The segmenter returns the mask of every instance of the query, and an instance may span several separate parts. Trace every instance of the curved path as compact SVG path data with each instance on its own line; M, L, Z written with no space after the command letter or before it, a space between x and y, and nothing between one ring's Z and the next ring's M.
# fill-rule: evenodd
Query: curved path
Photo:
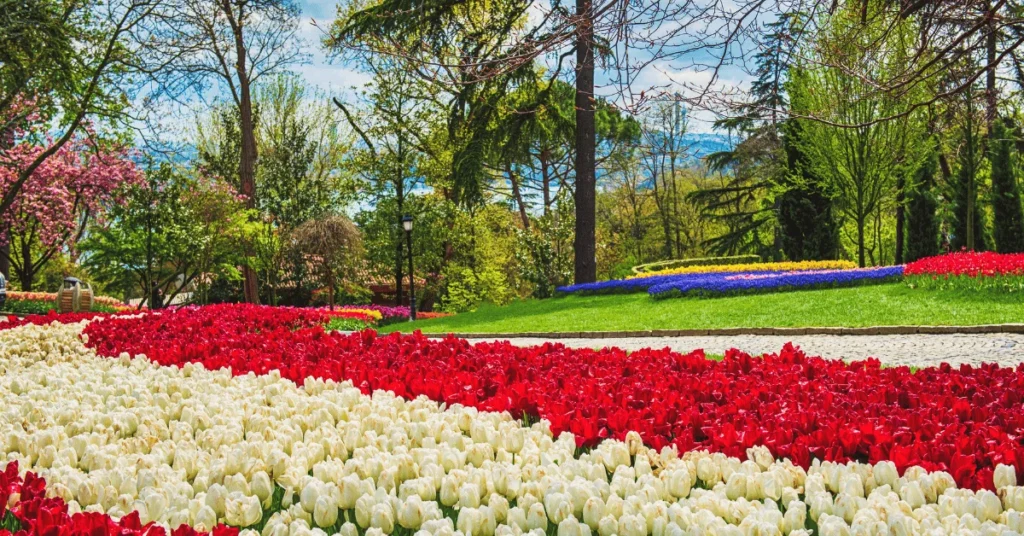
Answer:
M763 335L611 338L568 338L564 339L508 338L512 343L521 346L531 346L550 341L559 342L571 347L599 348L609 346L632 350L649 347L660 348L668 347L684 353L701 347L709 354L723 354L728 348L736 348L752 354L759 354L778 351L785 343L791 341L811 355L852 360L875 357L888 366L908 365L918 367L936 365L945 362L955 366L965 364L997 363L1004 366L1016 366L1024 361L1024 334L993 333L987 334L852 335L795 335L789 336ZM496 339L468 339L473 342Z

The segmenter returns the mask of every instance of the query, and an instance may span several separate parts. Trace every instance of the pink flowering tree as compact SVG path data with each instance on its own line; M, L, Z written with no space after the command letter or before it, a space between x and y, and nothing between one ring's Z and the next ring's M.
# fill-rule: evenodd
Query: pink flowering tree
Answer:
M3 233L0 237L0 255L8 261L23 290L31 291L38 272L55 256L62 253L74 254L76 245L90 220L100 216L104 206L114 201L114 194L120 187L145 183L143 177L124 147L96 143L90 138L76 137L38 165L23 183L10 208L0 216ZM33 143L26 140L8 149L0 159L0 192L6 191L15 185L26 167L38 162L39 155L53 145L46 143Z

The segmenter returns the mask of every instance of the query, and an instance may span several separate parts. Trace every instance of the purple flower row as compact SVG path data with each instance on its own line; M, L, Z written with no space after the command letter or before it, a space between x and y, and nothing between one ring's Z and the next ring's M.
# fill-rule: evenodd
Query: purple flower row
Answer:
M612 280L578 284L560 287L556 290L563 293L628 293L646 291L651 287L680 280L699 280L713 276L717 277L744 274L759 273L780 273L778 272L748 272L698 273L655 275L638 278Z
M839 270L824 270L789 272L725 273L703 274L686 274L669 281L664 281L648 287L648 293L653 296L686 295L709 295L761 291L842 286L848 286L865 283L881 282L902 277L904 268L902 265L881 267Z

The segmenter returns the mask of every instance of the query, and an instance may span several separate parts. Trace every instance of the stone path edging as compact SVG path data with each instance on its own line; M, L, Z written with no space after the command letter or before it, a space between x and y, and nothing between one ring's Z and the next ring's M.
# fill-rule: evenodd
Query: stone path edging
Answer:
M630 331L562 332L476 333L453 332L449 334L459 338L476 339L513 339L518 338L565 339L580 338L584 339L681 337L704 336L771 335L787 336L802 335L905 335L928 334L988 334L997 333L1024 334L1024 324L997 324L993 325L958 326L882 326L851 328L845 327L775 328L734 328ZM444 336L444 333L429 333L428 336Z

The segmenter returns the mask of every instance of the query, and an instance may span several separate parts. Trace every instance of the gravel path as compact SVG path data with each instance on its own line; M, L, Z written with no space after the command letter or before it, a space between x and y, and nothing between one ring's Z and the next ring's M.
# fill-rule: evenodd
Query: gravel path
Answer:
M648 347L660 348L669 347L677 351L687 352L702 347L707 353L722 354L729 348L736 348L754 354L778 351L785 343L791 341L812 355L853 360L875 357L887 365L931 366L946 362L955 366L966 363L975 364L994 362L1004 366L1015 366L1024 361L1024 334L920 334L916 335L810 335L776 336L744 335L726 336L655 337L588 339L582 338L562 339L510 338L518 346L533 346L547 341L560 342L568 346L596 348L611 346L632 350ZM468 339L478 343L484 339Z

